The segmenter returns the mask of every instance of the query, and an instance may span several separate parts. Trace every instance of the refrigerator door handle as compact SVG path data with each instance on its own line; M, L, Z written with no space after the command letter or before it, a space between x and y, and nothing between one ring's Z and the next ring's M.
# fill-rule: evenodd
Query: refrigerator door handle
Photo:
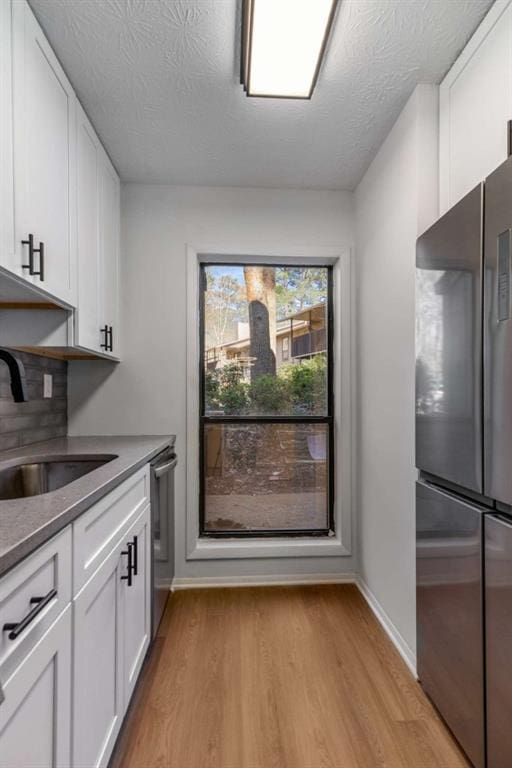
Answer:
M496 283L497 293L498 322L502 322L508 320L510 316L510 249L511 231L508 229L498 235L497 242L497 279Z

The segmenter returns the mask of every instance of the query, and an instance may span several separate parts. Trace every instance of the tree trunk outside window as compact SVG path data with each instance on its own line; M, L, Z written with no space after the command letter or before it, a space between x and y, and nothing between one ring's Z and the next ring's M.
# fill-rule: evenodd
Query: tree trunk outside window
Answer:
M251 374L252 381L262 374L276 374L276 294L275 269L266 267L245 265L244 270L244 277L246 288L249 313L250 341L250 355L252 359Z

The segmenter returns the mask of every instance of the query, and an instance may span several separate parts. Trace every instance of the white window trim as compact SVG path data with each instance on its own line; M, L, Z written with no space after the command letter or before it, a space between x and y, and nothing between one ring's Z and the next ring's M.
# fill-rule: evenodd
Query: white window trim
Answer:
M201 247L187 245L187 443L186 472L187 560L233 559L285 557L351 556L352 552L352 500L354 457L354 440L352 414L353 381L352 281L351 254L349 248L311 247L284 249L264 249ZM335 465L335 498L334 502L335 536L321 537L227 539L212 539L199 537L199 287L199 263L222 261L237 263L263 260L283 264L301 265L328 264L333 266L333 313L334 391L335 411L334 415Z

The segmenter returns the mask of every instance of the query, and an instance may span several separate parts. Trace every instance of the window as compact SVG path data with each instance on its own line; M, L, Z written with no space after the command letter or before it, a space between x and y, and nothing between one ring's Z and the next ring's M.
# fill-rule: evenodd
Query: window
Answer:
M200 531L202 536L328 535L333 528L333 474L332 309L332 267L208 263L201 265L200 458Z

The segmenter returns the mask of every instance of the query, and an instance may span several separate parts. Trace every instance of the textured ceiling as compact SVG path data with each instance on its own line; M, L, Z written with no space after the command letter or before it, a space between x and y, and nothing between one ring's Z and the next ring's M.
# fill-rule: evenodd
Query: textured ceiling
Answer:
M354 189L417 82L439 82L489 8L493 0L341 0L332 38L312 101L247 99L239 83L239 7L236 0L29 0L123 180L175 184Z

